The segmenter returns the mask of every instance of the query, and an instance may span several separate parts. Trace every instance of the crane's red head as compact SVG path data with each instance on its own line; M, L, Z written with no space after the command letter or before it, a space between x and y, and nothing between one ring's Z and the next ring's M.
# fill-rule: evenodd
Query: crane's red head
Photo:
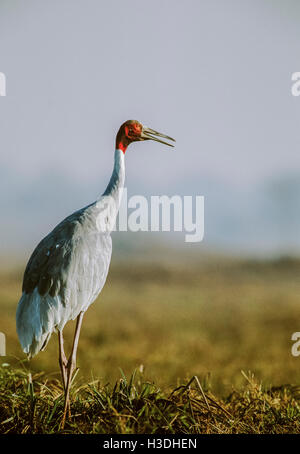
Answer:
M169 140L174 141L171 137L164 135L144 126L139 122L135 120L129 120L122 124L118 132L116 139L116 149L122 150L124 154L127 148L130 143L137 141L152 140L157 141L170 146L174 146L157 138L162 137Z

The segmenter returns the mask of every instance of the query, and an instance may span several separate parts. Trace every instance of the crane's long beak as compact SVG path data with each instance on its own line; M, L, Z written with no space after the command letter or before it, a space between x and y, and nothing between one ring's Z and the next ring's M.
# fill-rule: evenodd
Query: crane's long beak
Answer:
M159 137L175 142L175 139L172 138L166 135L160 133L150 128L143 126L141 137L142 140L153 140L169 146L172 147L174 147L175 146L171 144L158 138Z

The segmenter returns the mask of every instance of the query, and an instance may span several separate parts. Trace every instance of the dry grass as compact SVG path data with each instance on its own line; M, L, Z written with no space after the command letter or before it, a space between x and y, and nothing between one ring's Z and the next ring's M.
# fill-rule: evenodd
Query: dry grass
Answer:
M89 309L84 320L78 355L79 376L82 383L94 381L94 377L100 380L100 389L105 393L104 383L113 383L119 379L119 367L127 376L144 365L143 382L154 383L152 390L158 399L169 399L171 391L193 376L198 376L208 396L231 413L235 422L231 423L223 410L213 408L206 411L202 403L192 403L188 389L183 393L176 392L171 399L175 406L170 414L175 418L177 405L185 408L188 430L217 432L254 431L281 431L299 431L294 417L298 414L297 400L291 394L300 380L300 359L291 355L291 334L299 330L300 263L296 260L283 260L264 262L223 260L200 263L193 261L180 265L125 263L113 264L107 283L99 299ZM15 332L15 309L20 294L21 272L2 273L0 295L1 315L0 330L6 334L8 357L3 360L10 363L12 375L22 356ZM54 335L45 351L31 361L29 369L35 373L43 370L51 384L47 399L55 405L50 397L59 375L57 360L57 339ZM246 382L240 370L252 370L261 385L257 385L254 398L253 388L244 388ZM87 388L83 387L78 395L78 405L83 405L84 412L94 405L86 395ZM141 429L126 422L124 430L152 431L144 420ZM177 415L172 430L186 430ZM71 322L65 331L66 337L70 339L74 326ZM102 431L94 420L88 427L92 430ZM60 411L61 397L57 397L57 407L53 414ZM117 422L108 421L107 430L111 430ZM162 430L162 424L155 423L153 430ZM126 411L116 404L118 414ZM213 423L212 410L215 414L217 424ZM138 417L134 409L131 416ZM17 378L24 385L25 379ZM41 397L37 390L38 402Z
M97 381L79 387L73 386L72 416L67 422L63 431L60 427L63 408L63 392L59 382L46 379L39 374L33 377L24 370L15 370L8 367L0 367L0 433L68 433L137 434L141 433L154 434L197 434L274 433L300 433L300 411L298 399L298 389L285 386L275 389L264 390L255 380L253 376L244 374L246 385L241 392L234 391L225 399L218 398L202 387L197 377L193 377L188 383L173 390L161 390L151 383L144 381L142 374L133 374L128 382L124 375L116 383L114 387L104 386Z

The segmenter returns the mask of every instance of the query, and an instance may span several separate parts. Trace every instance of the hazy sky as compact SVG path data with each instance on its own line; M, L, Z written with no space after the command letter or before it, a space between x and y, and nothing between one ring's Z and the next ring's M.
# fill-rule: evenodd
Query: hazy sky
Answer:
M115 135L120 124L127 119L134 118L153 128L177 138L177 145L173 151L152 142L132 145L128 151L126 174L128 190L142 194L200 194L206 197L206 240L208 244L235 249L259 249L268 242L268 249L300 248L298 237L300 173L300 97L291 96L291 74L300 70L300 3L296 0L218 0L125 0L61 0L28 1L0 0L0 71L5 73L7 81L7 96L0 98L0 178L1 183L0 206L2 248L31 247L63 217L91 201L104 190L112 168ZM292 205L281 215L282 191L272 190L283 182L294 197Z

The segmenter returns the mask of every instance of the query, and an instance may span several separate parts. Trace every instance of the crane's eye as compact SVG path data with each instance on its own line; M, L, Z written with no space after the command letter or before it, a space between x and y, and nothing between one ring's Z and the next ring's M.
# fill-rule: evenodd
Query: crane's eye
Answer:
M129 134L130 136L134 136L136 133L136 131L134 127L133 127L129 129Z

